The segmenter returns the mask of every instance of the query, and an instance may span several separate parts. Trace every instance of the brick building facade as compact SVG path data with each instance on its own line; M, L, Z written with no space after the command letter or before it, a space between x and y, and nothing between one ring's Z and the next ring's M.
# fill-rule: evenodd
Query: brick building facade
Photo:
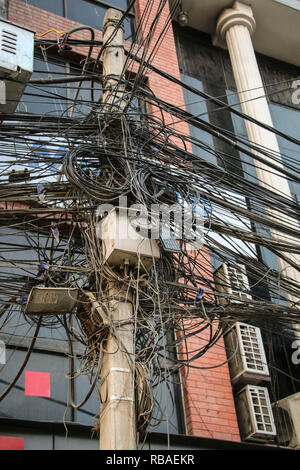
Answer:
M235 441L240 440L228 367L226 363L222 366L214 369L206 368L226 361L226 355L223 342L221 339L218 344L206 353L204 357L195 362L195 366L203 367L203 369L192 369L183 387L184 403L184 412L186 419L186 431L188 435ZM12 22L34 30L37 36L53 29L60 31L66 31L81 25L69 19L57 15L19 0L10 0L8 11L8 20ZM153 65L180 80L180 75L174 36L172 27L170 26L154 58ZM149 73L145 78L152 92L161 99L175 105L184 104L184 97L181 87L154 73ZM169 12L168 5L165 6L153 39L153 44L157 39L168 18ZM137 23L142 15L147 1L139 0L136 3L136 15ZM176 131L187 135L189 131L187 124L183 122L176 124ZM73 47L72 56L78 60L84 56L85 50ZM74 38L89 39L89 32L81 31L74 34ZM191 339L188 346L192 349L197 349L199 338ZM101 25L99 25L99 31L95 30L95 40L102 40ZM46 36L50 39L57 39L57 32L51 32ZM156 8L152 9L155 14Z
M177 397L182 399L182 411L184 418L184 428L178 433L190 436L240 443L241 439L238 424L233 392L223 337L205 355L195 361L182 385L181 392ZM41 37L45 32L55 29L45 37L56 40L59 36L56 31L63 32L82 25L80 23L43 9L21 0L9 0L8 7L8 20L15 24L22 25L35 31L37 37ZM182 66L179 62L178 48L176 44L174 29L170 25L153 59L153 65L179 80L182 78ZM164 78L152 71L148 71L144 78L154 95L172 105L184 108L185 97L181 86ZM154 45L169 18L169 7L167 3L160 18L152 41ZM86 49L75 46L71 52L60 58L79 63L85 57ZM203 339L196 336L188 339L187 344L188 350L193 351L200 349L207 339L204 334ZM213 281L212 264L208 248L203 246L203 265ZM136 0L135 13L137 24L142 16L147 3L147 0ZM190 131L188 124L183 121L175 122L175 130L182 134L188 135ZM74 38L87 39L91 38L88 31L81 31L74 34ZM102 40L101 24L95 32L95 40ZM140 41L147 32L147 26L141 34ZM172 122L170 117L166 114L166 122ZM148 108L149 113L155 113L155 109ZM135 66L132 66L131 73L135 74ZM184 378L187 371L183 369L182 374ZM154 0L155 5L159 5L159 0ZM125 47L131 47L128 40ZM153 17L157 8L153 7Z

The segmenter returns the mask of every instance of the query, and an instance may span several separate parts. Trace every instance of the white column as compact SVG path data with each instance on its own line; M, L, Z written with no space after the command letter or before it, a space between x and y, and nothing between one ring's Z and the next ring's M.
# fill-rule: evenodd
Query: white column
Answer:
M235 80L243 113L273 127L271 115L265 93L252 42L251 35L255 32L256 23L250 6L236 1L232 8L223 10L217 22L216 33L216 42L221 42L225 40L229 52ZM259 182L262 187L279 192L290 199L292 199L287 179L275 172L263 163L254 161ZM276 135L269 131L249 121L245 120L249 140L257 146L279 157L280 153ZM300 283L300 273L288 263L277 257L278 264L282 277L289 277ZM289 227L298 228L298 222L272 209L266 208L267 216L278 218ZM272 238L287 243L298 243L295 239L279 233L275 229L270 229ZM286 257L300 265L300 256L283 253ZM291 302L298 301L293 296L287 295L287 299ZM282 163L277 163L277 167L282 167ZM266 160L270 157L263 156Z

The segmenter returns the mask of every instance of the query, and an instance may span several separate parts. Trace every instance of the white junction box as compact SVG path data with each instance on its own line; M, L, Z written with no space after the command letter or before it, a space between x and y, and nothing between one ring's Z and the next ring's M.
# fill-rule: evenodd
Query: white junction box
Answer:
M27 83L29 80L33 71L34 51L34 32L26 28L14 24L1 18L0 23L0 113L13 113L15 110L21 98Z
M103 261L112 266L120 266L126 263L131 266L139 266L141 271L150 269L160 257L160 251L157 240L145 237L137 231L138 224L135 224L128 214L126 209L118 208L114 208L104 217L100 223L98 235L102 240Z
M50 315L54 315L71 313L77 302L78 296L78 288L67 288L45 287L33 287L28 297L24 312L25 314Z

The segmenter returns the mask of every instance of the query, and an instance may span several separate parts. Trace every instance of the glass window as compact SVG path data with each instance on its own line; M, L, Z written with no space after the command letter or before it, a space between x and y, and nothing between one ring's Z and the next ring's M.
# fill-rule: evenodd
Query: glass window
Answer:
M63 0L24 0L26 4L32 5L39 8L61 16L63 16Z
M121 9L126 10L127 6L127 0L105 0L106 2L113 6L118 7Z
M180 68L182 75L182 80L188 85L210 96L218 98L227 106L227 95L226 91L229 87L229 83L226 73L230 65L226 52L212 46L210 40L206 35L193 30L190 28L180 28L175 25L175 36ZM239 176L242 176L242 168L237 151L231 146L219 139L199 129L194 126L190 125L190 131L193 137L198 138L211 147L211 152L198 148L194 145L192 150L212 163L225 167L229 171ZM207 122L211 123L215 126L233 133L234 130L230 112L226 109L220 109L221 106L190 91L183 89L185 102L187 111Z
M246 179L254 183L258 182L257 181L257 176L256 171L252 157L249 156L239 151L239 157L241 160L241 165L243 169L243 174ZM248 136L245 124L245 120L241 117L236 114L231 113L231 117L233 125L235 135L241 138L246 142L248 142ZM236 111L243 112L239 101L238 94L234 91L230 90L226 90L227 94L227 100L230 106L232 106Z
M275 104L270 103L270 109L274 127L284 133L299 140L300 118L300 111ZM277 138L283 163L287 165L296 166L299 168L300 160L300 146L289 141L277 135ZM289 181L290 188L293 198L300 204L300 183Z
M69 97L69 101L68 105L69 107L68 114L79 118L84 116L88 114L91 109L92 105L100 100L102 93L102 87L100 83L94 80L92 81L76 82L68 84ZM75 66L71 65L70 68L70 75L81 75L81 69Z
M90 111L92 103L96 103L100 99L102 92L102 87L99 81L91 81L87 80L82 82L73 82L50 85L27 85L21 101L18 106L18 112L27 112L31 114L50 115L68 117L82 117ZM70 75L82 75L82 69L79 65L71 64L68 62L61 61L55 58L47 58L36 57L34 64L34 71L31 78L64 78Z
M204 91L241 111L231 64L227 51L214 47L211 43L211 38L190 28L180 28L174 25L180 67L182 72L192 78L192 82L201 84L194 87L199 89L203 86ZM299 139L300 114L300 105L297 100L291 100L295 89L292 84L299 78L299 67L257 54L257 58L270 108L274 127L289 135ZM271 371L275 378L275 382L279 384L277 392L279 396L273 398L273 401L296 392L299 388L298 374L291 368L291 336L289 331L290 338L286 339L280 334L276 335L269 331L270 335L265 345L267 349L267 357L274 359L274 367ZM232 138L237 135L247 141L248 137L243 118L227 111L210 108L210 103L207 99L208 114L210 123L232 132ZM284 304L283 293L279 288L271 288L264 283L263 278L258 284L256 272L248 270L248 274L253 276L253 282L250 281L253 296L265 299L271 298L275 303ZM300 157L299 146L280 137L277 137L282 159L287 168L296 172L299 167ZM241 175L245 182L257 183L256 172L252 158L247 156L242 152L233 152L232 148L231 152L234 157L233 163L239 161L242 169ZM257 247L258 261L263 261L267 269L279 270L274 253L263 246ZM292 195L299 204L300 198L300 184L289 182ZM257 204L250 192L247 201L248 207L253 211L258 210L262 212L263 208ZM266 227L256 222L251 229L266 234ZM215 266L222 261L222 255L218 256L214 249L215 259L211 260ZM191 111L195 116L203 110L199 107ZM219 147L215 139L214 146L217 151ZM188 108L190 102L186 99Z
M58 263L61 259L61 255L67 247L67 241L62 239L58 245L56 257L52 257L51 238L47 232L18 230L12 227L0 227L0 252L1 268L0 279L1 285L0 300L1 306L6 300L11 304L11 308L9 308L2 314L0 322L0 338L9 344L23 343L23 346L28 343L33 334L34 328L30 319L24 317L21 305L23 295L29 293L28 280L37 278L39 264L47 262L52 259L54 263ZM52 348L59 351L61 347L65 349L66 345L63 344L67 339L64 327L59 322L55 322L54 327L48 326L42 326L39 333L39 340L48 340L50 337L53 342ZM16 296L16 302L10 302Z
M0 417L34 420L71 421L93 426L95 417L99 414L100 408L100 401L96 391L94 391L85 404L80 408L75 410L71 405L68 396L69 385L67 375L70 375L70 363L69 358L63 355L45 352L33 351L25 368L20 377L12 389L4 399L1 406ZM0 364L0 393L3 392L14 378L20 367L27 351L19 350L14 347L6 347L6 365ZM50 397L42 396L27 395L25 388L25 375L27 371L32 372L40 372L49 374L50 382ZM74 380L73 394L76 404L82 401L90 390L90 383L87 376L83 375L78 377ZM37 378L41 381L40 385L42 386L42 378ZM72 370L76 370L76 365ZM38 381L35 385L39 386Z
M67 18L80 23L84 25L88 25L94 28L101 30L105 13L106 13L107 8L96 3L85 0L82 0L74 2L74 0L67 0L66 4L67 6L66 14Z
M1 416L11 418L38 420L49 420L53 421L57 420L62 421L66 411L65 419L70 422L70 411L66 412L67 404L68 385L65 376L68 371L68 359L58 355L46 354L33 351L25 368L15 385L3 401L1 407ZM45 372L50 374L50 397L29 396L25 395L25 371L30 371ZM23 351L7 348L7 361L5 365L0 366L1 371L0 378L1 392L5 390L17 373L24 359L25 355Z
M294 65L284 63L266 56L257 55L258 64L263 81L266 94L270 102L282 105L291 108L298 109L300 112L300 103L292 98L295 91L294 82L299 80L299 68Z
M31 353L29 361L20 378L2 403L0 416L4 417L43 420L62 420L65 412L65 419L93 425L94 417L99 413L99 400L95 391L82 408L75 410L69 407L67 412L69 382L66 376L71 370L77 371L80 365L78 360L68 358L68 340L65 328L61 320L67 320L69 329L75 322L75 318L71 316L59 317L44 317L35 345L35 350ZM5 346L5 361L0 363L0 395L14 378L24 359L36 327L32 318L24 315L21 306L24 293L28 293L30 289L27 281L37 279L39 263L51 259L51 240L48 233L41 231L32 232L6 227L0 227L0 262L6 261L5 266L1 268L0 279L1 283L0 296L1 317L0 322L0 344ZM42 397L26 396L24 388L25 370L50 373L51 393L49 398ZM90 388L89 378L85 375L76 377L73 384L74 399L76 403L82 400L87 394ZM53 259L54 264L59 263L67 247L64 239L59 243L57 252ZM73 339L73 350L77 355L84 352L83 346L77 341Z
M215 155L207 150L201 148L200 142L202 142L212 148L213 148L213 137L208 133L190 124L189 128L192 137L200 141L197 145L196 140L192 145L193 153L201 158L203 158L214 164L217 164L217 159ZM204 99L197 95L183 88L184 97L185 101L185 107L188 112L194 116L198 116L208 122L208 115L206 103ZM199 79L183 74L181 76L183 82L192 87L198 90L203 91L203 84Z
M101 2L100 0L24 0L24 2L28 4L56 14L60 16L64 16L83 25L87 25L99 30L102 30L102 26L105 13L109 7L115 7L124 11L127 9L127 0L109 0ZM124 22L125 32L125 38L130 38L133 31L133 9L132 9L129 17L125 18Z
M66 111L67 105L67 100L66 85L63 84L42 86L36 85L28 85L26 88L21 101L18 106L18 112L27 112L33 114L40 114L61 115ZM34 63L34 71L32 75L32 79L42 77L55 78L61 78L65 76L66 72L65 64L62 62L52 60L48 60L40 58L35 58Z
M182 398L179 394L180 383L172 382L172 378L161 382L158 386L153 389L153 396L155 403L150 423L147 429L148 432L157 432L173 434L184 434L181 412L182 402ZM174 382L180 378L176 375L173 378Z
M106 5L102 5L99 3L93 1L85 0L76 1L72 0L66 0L66 17L81 24L90 26L101 31L105 14L107 10L107 5L112 3L112 6L116 6L125 9L124 2L118 1L111 1L106 3ZM129 18L126 18L124 22L125 32L125 37L130 36L131 32L131 22Z

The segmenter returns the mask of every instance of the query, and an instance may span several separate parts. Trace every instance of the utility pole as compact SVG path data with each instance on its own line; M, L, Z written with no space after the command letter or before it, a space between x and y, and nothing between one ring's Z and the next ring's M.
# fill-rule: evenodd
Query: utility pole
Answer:
M105 344L101 372L101 387L100 394L101 398L100 421L100 450L136 450L136 424L134 374L135 370L134 363L134 348L132 303L125 289L111 282L108 288L109 295L111 299L110 304L111 319L113 323L113 330Z
M136 450L136 422L135 399L134 328L132 294L127 291L126 285L121 285L111 281L107 287L111 320L113 327L110 331L110 335L104 346L101 374L101 388L100 392L101 398L100 421L100 450ZM103 43L105 47L103 57L103 103L107 105L107 109L104 105L104 112L110 115L113 114L115 120L122 120L124 86L120 83L124 69L124 38L123 25L119 25L123 14L119 10L108 9L103 22ZM109 135L109 126L105 133Z
M121 80L125 63L124 40L124 29L123 24L121 24L122 13L119 11L111 8L107 10L103 23L103 45L104 49L103 54L103 95L102 102L108 105L104 110L108 113L114 112L120 115L124 108L124 95L125 87Z

